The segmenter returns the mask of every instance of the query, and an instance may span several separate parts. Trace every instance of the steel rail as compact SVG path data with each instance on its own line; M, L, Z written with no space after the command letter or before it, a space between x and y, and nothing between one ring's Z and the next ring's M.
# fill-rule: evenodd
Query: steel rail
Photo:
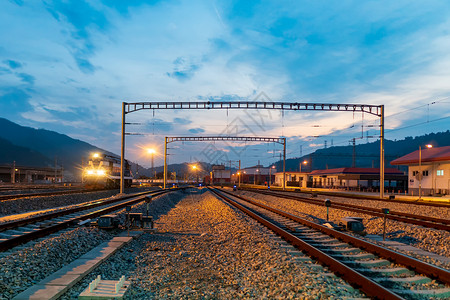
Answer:
M68 191L57 191L51 192L35 193L15 194L4 195L0 195L0 201L15 199L17 199L29 197L50 196L57 195L72 194L88 192L87 190L72 190Z
M154 191L150 191L148 192L144 192L127 195L123 196L119 198L102 200L102 199L95 200L84 203L79 204L79 206L59 211L49 213L37 216L19 220L15 221L0 223L0 232L10 229L18 227L27 225L33 223L39 222L58 217L96 207L101 206L123 200L147 194Z
M377 245L342 232L337 231L316 223L312 222L289 213L269 206L234 194L223 190L220 191L242 200L288 218L309 227L319 230L324 233L350 244L376 254L384 258L405 266L414 270L417 272L439 280L447 284L450 284L450 272L446 270L411 257L389 249Z
M75 224L80 221L100 216L107 213L111 212L142 201L144 200L144 195L135 195L127 198L138 197L135 199L120 203L116 205L111 206L80 216L64 221L63 221L51 226L37 230L18 236L0 242L0 251L5 251L23 243L42 237L44 237L50 234L71 226L71 225ZM170 192L180 190L178 189L168 189L164 190L155 192L151 192L145 193L154 196L161 195ZM116 200L117 201L124 200L122 199ZM88 207L88 209L92 207Z
M390 211L386 216L386 218L407 223L413 224L436 229L441 230L450 231L450 220L424 216L417 215L393 211ZM381 210L369 207L365 207L356 205L332 202L330 207L366 214L381 217L385 216ZM289 199L303 202L311 204L323 206L325 205L324 201L320 200L316 200L300 196L287 195L283 194L265 191L257 190L250 190L253 192L268 195Z
M378 299L403 299L403 298L351 268L323 252L312 246L260 216L244 206L226 197L215 190L209 189L215 194L226 201L244 212L268 228L276 233L296 247L305 252L325 265L332 271L340 276L352 285L360 289L369 296Z
M271 190L274 191L293 193L305 193L310 194L314 193L320 195L331 196L336 197L357 199L375 201L393 203L411 204L414 205L426 206L441 207L450 208L450 203L439 203L414 200L388 199L385 198L381 199L378 196L362 195L353 194L340 192L332 192L312 190L313 191L284 190L286 191L272 187L271 186ZM254 189L258 190L260 188L254 188L246 187L241 189L255 190Z

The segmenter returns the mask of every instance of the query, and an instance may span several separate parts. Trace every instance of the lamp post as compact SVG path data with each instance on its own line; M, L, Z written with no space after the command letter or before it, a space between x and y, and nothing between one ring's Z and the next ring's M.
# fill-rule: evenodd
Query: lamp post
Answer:
M422 188L422 177L423 177L421 164L422 156L422 152L420 144L419 147L419 171L418 175L419 183L419 200L421 200ZM427 148L431 148L434 147L430 144L427 144L426 147Z
M198 175L197 166L195 165L193 165L192 168L194 170L194 174L195 172L197 176L197 184L199 182Z
M305 159L304 161L300 163L300 172L302 172L302 165L303 163L306 167L307 162L308 163Z
M259 170L260 169L256 169L256 172L254 176L254 182L255 186L257 181L256 180Z
M240 189L241 183L241 172L239 171L237 172L238 178L238 186Z
M268 186L270 189L271 181L271 173L273 168L274 170L275 166L273 166L275 165L271 166L269 172L269 177Z
M156 151L154 150L156 149L149 148L151 149L147 149L147 151L150 155L151 153L151 176L149 177L154 178L154 155Z

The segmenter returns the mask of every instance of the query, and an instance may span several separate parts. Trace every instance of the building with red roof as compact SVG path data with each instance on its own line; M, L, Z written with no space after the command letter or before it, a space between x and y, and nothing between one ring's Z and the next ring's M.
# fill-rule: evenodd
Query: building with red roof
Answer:
M415 151L392 161L390 165L404 165L408 166L408 189L410 195L419 195L419 184L421 187L422 195L435 195L437 194L446 195L450 194L450 146L444 146L446 147L426 148Z
M379 190L380 168L363 168L347 167L345 168L340 168L320 170L313 170L309 175L312 181L312 187L323 188L335 188L358 189L368 189ZM388 190L403 191L406 189L407 177L403 172L393 168L385 168L385 186Z

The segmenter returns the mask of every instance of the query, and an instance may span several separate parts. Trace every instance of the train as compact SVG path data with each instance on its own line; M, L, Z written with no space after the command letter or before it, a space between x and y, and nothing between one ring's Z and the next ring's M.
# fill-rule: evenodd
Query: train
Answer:
M89 158L87 165L83 167L82 181L85 188L90 189L112 189L120 187L120 181L121 161L120 157L107 154L97 153L93 153ZM124 187L130 187L133 179L129 162L125 159L124 183Z

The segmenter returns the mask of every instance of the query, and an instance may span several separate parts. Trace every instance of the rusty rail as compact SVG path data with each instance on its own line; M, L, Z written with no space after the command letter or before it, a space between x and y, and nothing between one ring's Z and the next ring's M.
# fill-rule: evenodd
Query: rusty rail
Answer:
M360 289L369 296L378 299L403 299L402 297L389 290L367 277L349 267L323 252L312 246L286 231L260 216L253 212L249 209L238 203L219 193L215 190L209 189L215 194L226 201L244 212L288 241L300 250L307 253L328 267L332 271L340 276L352 285Z

